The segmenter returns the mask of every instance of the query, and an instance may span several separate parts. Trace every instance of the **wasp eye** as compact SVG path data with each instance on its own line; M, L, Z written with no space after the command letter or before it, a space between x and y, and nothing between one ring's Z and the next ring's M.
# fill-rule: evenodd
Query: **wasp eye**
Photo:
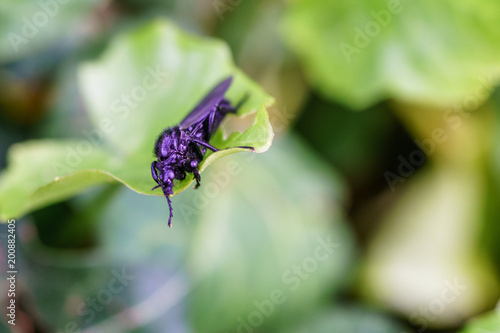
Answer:
M174 179L175 175L173 171L172 170L168 170L166 173L167 178L170 179Z

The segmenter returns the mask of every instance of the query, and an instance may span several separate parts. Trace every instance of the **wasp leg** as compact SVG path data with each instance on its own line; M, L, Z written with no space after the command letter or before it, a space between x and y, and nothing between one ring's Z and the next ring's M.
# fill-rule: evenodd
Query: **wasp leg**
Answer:
M202 141L194 138L191 138L192 141L211 150L215 152L219 151L218 150L218 149L205 142Z
M153 161L151 165L151 170L153 179L159 184L151 189L154 190L159 187L161 187L161 183L158 176L156 165L157 165L157 161Z
M196 181L196 184L194 188L197 189L200 185L201 177L199 173L198 169L194 169L196 170L193 170L193 174Z
M193 127L189 133L190 136L194 135L194 133L198 132L201 128L203 126L203 122L199 122L194 128Z
M208 118L208 133L213 133L213 131L215 124L215 118L217 109L215 108L210 112L207 118ZM201 121L203 122L199 122L194 128L193 127L189 134L192 136L193 135L199 131L202 127L204 123L204 121Z
M214 131L215 119L216 111L214 110L209 114L208 121L208 133L213 133Z
M229 147L222 150L232 149L236 148L249 149L253 152L255 152L255 148L248 146L235 146L233 147Z
M219 151L218 149L200 140L192 138L192 141L200 145L210 149L215 152ZM255 150L253 147L247 146L237 146L233 147L230 147L225 149L238 148L249 149L253 152L255 152Z
M247 94L233 107L232 107L229 101L225 99L220 103L219 110L223 112L221 113L236 113L239 108L248 100L249 96L249 94Z
M169 227L173 227L171 222L173 215L173 210L169 196L169 194L173 194L174 193L168 193L173 191L168 191L164 188L163 184L159 178L157 172L157 167L156 169L157 162L155 161L151 163L151 168L153 179L159 184L151 189L153 190L159 187L161 188L167 200L169 207L169 211L170 213L168 223Z
M194 149L195 152L200 162L203 158L203 154L199 146L197 145L193 145Z
M236 112L246 101L250 98L248 97L250 97L248 93L247 93L234 108Z
M247 146L238 146L234 147L230 147L233 148L238 148L249 149L253 152L255 152L255 149L253 147Z

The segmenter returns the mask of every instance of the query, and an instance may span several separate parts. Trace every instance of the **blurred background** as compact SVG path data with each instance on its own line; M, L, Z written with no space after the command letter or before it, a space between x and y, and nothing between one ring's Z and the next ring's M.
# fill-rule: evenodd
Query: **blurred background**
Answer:
M500 72L500 2L493 0L391 1L277 0L71 0L2 0L0 10L0 168L7 168L7 152L13 144L36 139L81 138L92 126L76 75L82 62L96 60L115 38L162 17L194 35L215 37L227 43L238 67L278 101L268 110L276 137L268 152L261 154L241 153L216 161L201 176L219 185L215 193L189 189L174 198L174 229L167 229L167 206L164 198L141 195L120 184L101 185L28 214L17 221L18 306L16 327L0 322L0 331L31 332L391 332L500 332L500 317L494 309L500 297L500 144L500 93L497 86ZM236 162L238 173L220 185L216 180ZM1 225L2 252L6 252L7 226ZM2 275L5 271L6 255L2 255ZM6 292L1 292L2 305L7 303Z

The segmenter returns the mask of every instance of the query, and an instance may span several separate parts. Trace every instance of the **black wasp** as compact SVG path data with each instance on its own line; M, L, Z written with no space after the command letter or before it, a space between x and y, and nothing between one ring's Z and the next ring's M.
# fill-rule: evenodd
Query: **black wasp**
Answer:
M152 178L159 184L152 189L161 188L168 202L170 214L168 224L171 228L171 220L173 216L171 202L169 196L173 194L173 179L184 180L187 173L192 173L196 181L195 189L200 186L200 176L198 168L208 148L215 152L219 150L209 144L209 140L218 128L226 115L230 113L235 113L244 101L233 107L224 96L232 81L231 76L217 85L187 116L180 124L166 129L161 133L156 141L154 150L157 160L151 163ZM238 147L243 148L254 149L251 147Z

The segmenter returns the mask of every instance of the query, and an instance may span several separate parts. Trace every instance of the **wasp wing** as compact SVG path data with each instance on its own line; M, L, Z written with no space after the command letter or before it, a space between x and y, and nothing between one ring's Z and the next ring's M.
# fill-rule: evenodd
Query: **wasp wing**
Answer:
M180 124L180 129L185 129L190 127L197 123L204 121L208 116L215 106L216 106L223 100L224 96L230 85L232 81L232 77L229 77L220 83L199 103L186 117Z

